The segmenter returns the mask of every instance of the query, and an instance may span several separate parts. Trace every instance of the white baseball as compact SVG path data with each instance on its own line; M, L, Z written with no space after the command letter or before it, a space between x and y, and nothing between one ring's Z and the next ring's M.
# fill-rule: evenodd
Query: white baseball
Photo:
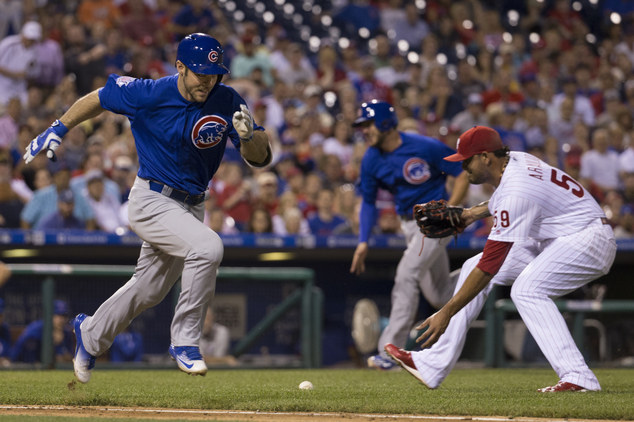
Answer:
M306 390L311 390L314 388L313 384L309 381L304 381L299 384L299 389Z

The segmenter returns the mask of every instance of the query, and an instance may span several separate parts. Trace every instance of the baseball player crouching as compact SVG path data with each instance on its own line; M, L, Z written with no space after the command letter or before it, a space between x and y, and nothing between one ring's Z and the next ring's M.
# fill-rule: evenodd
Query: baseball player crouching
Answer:
M466 193L469 184L465 174L457 163L446 162L442 158L454 151L437 139L416 134L399 132L397 128L398 120L394 109L388 102L374 101L362 104L354 125L362 130L369 147L362 160L359 190L362 196L359 242L354 253L350 273L360 274L365 271L365 260L369 249L368 239L376 217L376 200L379 187L393 194L397 211L401 217L401 226L408 245L398 265L391 295L391 308L388 325L381 334L378 346L380 354L368 358L368 366L382 370L399 369L383 350L385 344L392 342L404 347L418 310L420 291L431 306L437 309L443 306L451 297L455 284L449 276L449 262L446 247L452 237L440 239L426 239L421 253L423 237L413 218L412 210L415 203L447 198L450 204L460 204ZM456 177L451 198L445 187L448 176Z
M268 137L263 128L255 124L243 98L233 89L220 83L222 76L230 72L223 63L223 49L217 40L207 34L195 33L187 36L178 45L176 65L178 74L154 80L139 79L111 74L105 86L77 100L64 115L30 143L23 158L27 164L42 150L52 159L64 136L72 127L107 110L129 117L139 159L139 170L129 198L129 219L131 228L144 240L135 272L131 279L99 307L92 317L80 313L73 322L77 343L74 359L74 369L77 379L84 384L89 381L96 357L108 350L117 334L123 331L141 312L161 302L180 276L182 287L171 326L171 342L169 353L182 371L194 375L203 375L208 371L198 346L205 312L214 294L217 270L225 252L220 237L203 223L204 203L208 186L222 159L228 138L239 150L244 160L252 166L263 167L271 162L271 152Z
M521 152L509 152L496 131L487 127L477 126L460 135L456 153L445 158L451 162L460 161L472 184L492 184L496 189L488 202L462 211L462 218L467 225L481 218L493 215L494 223L483 252L467 260L462 267L454 295L445 306L417 327L428 329L417 339L423 350L409 353L389 343L384 349L404 368L429 388L437 388L449 373L460 355L468 328L480 312L493 285L511 285L511 297L529 331L560 379L556 385L539 389L540 392L579 391L600 390L600 383L587 365L553 299L567 294L608 273L616 255L616 245L613 233L600 206L578 182L561 170L549 165L532 155Z

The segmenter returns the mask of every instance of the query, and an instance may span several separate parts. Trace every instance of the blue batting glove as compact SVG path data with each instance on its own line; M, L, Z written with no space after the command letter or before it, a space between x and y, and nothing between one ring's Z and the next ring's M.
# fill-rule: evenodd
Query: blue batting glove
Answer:
M47 157L53 161L56 161L56 156L54 151L58 148L61 143L62 139L68 132L68 128L63 123L58 120L56 120L49 128L32 140L30 144L26 147L26 152L23 157L26 164L27 164L33 160L35 156L43 150L46 150Z

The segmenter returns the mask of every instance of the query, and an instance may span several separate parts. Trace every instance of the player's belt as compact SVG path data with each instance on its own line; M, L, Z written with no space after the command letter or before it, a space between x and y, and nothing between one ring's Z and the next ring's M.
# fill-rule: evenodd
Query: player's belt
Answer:
M189 205L195 206L201 203L205 200L205 193L195 194L191 194L187 192L178 190L158 182L152 180L148 180L149 184L150 190L160 193L166 196Z

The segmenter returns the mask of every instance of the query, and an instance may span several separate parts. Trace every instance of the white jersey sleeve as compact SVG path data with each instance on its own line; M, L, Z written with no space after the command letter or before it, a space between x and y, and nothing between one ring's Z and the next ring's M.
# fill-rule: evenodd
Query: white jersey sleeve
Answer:
M575 180L563 171L549 165L530 154L519 152L511 152L509 162L505 170L500 183L489 202L489 210L495 221L488 239L499 241L514 242L529 239L542 240L565 236L580 231L596 220L606 216L600 207L588 192Z

